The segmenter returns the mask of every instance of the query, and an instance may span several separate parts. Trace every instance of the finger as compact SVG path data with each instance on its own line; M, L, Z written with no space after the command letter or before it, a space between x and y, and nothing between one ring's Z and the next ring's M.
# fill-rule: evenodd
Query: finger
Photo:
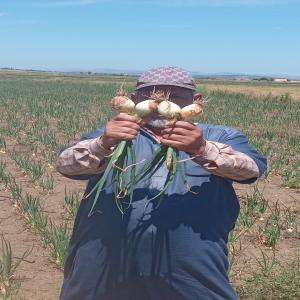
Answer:
M131 140L136 138L136 136L134 135L123 133L125 134L120 135L122 136L115 137L118 138L120 140Z
M174 134L172 133L176 134L181 135L187 136L185 135L190 135L191 131L192 130L188 130L184 128L178 127L170 127L172 128L167 128L162 130L162 134Z
M122 133L129 134L131 135L135 135L135 137L138 133L138 131L134 129L126 127L123 127L125 128L121 128L123 129L118 132Z
M119 130L121 128L130 128L135 130L139 130L140 128L141 127L137 124L132 122L126 121L117 121L111 120L113 121L108 122L106 126L106 128L109 128L115 130L115 129Z
M138 131L140 128L140 127L137 123L126 121L117 121L119 122L115 122L115 124L118 129L121 128L130 128Z
M196 125L192 123L185 121L171 121L166 124L166 127L178 127L187 129L191 130L195 129Z
M125 134L128 134L136 136L138 133L139 132L135 130L130 128L125 127L121 127L119 128L114 128L114 129L110 131L110 136L117 137L115 136L120 137Z
M162 136L164 140L165 139L175 141L177 141L182 144L184 143L183 141L183 137L182 135L172 134L167 134Z
M114 117L114 120L117 121L128 121L132 122L137 123L139 122L139 118L135 116L125 113L121 113Z
M175 141L162 138L160 141L162 144L167 145L172 147L177 148L183 145L182 144L182 143Z

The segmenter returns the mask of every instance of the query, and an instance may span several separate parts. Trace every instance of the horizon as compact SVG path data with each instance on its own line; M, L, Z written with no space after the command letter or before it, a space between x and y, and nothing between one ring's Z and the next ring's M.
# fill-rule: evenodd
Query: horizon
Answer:
M14 0L0 4L0 31L3 42L0 51L0 68L31 69L50 71L91 71L101 69L142 71L162 65L171 65L183 67L193 73L214 74L227 73L231 74L292 77L300 77L300 41L296 38L300 24L298 14L300 3L294 0L267 0L263 1L253 0L175 0L148 1L126 0L58 0L54 1L42 0L21 1Z
M58 70L42 69L22 68L6 67L0 66L0 70L9 71L37 72L62 73L68 74L77 73L82 73L90 75L110 75L133 76L138 76L147 70L136 70L122 69L124 70L118 69L108 69L96 68L92 70L86 69L56 69ZM243 77L253 79L253 78L264 77L273 79L284 78L291 80L295 80L300 81L300 76L295 75L283 74L247 74L239 73L223 72L207 73L194 71L190 71L192 75L196 78L208 77L214 77L227 78L225 77L234 78ZM91 72L93 74L87 74Z

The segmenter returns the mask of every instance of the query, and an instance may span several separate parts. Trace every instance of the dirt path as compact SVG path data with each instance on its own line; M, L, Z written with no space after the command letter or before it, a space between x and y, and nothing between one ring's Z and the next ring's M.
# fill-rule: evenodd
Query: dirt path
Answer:
M0 187L0 203L1 207L0 212L0 234L4 235L5 239L9 241L12 247L13 255L15 257L21 257L26 250L33 248L30 254L17 270L16 277L22 279L21 286L17 299L24 300L53 300L58 299L61 284L63 277L63 273L49 259L49 252L41 246L42 242L37 234L34 234L34 230L29 228L24 219L16 210L12 204L10 193L4 189L3 184Z

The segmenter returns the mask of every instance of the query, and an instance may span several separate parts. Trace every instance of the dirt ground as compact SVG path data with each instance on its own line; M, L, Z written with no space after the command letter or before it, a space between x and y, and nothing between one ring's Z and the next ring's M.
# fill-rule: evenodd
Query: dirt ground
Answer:
M14 258L21 257L25 251L32 248L30 255L18 267L16 277L21 279L21 287L17 299L24 300L53 300L58 299L63 277L63 271L54 262L51 258L49 250L45 248L38 232L26 222L20 211L15 207L9 191L5 188L4 184L0 181L0 232L11 244ZM64 213L63 202L64 201L65 189L75 191L84 191L85 183L71 180L63 177L52 168L50 170L55 180L54 191L50 194L45 193L39 186L35 185L25 173L15 165L15 162L11 159L7 153L0 153L0 160L6 163L6 168L14 177L17 183L21 185L23 194L28 193L41 199L43 210L54 224L59 224ZM13 140L8 140L7 149L11 150L15 147Z
M23 218L12 204L10 197L10 193L1 185L0 190L0 204L1 202L0 219L1 233L11 244L14 258L21 257L24 252L32 248L30 255L20 265L16 277L21 279L21 285L20 292L17 299L35 300L58 299L59 291L63 276L62 271L57 268L49 259L49 252L43 247L39 236L34 233L34 229L29 227Z
M264 250L271 258L273 250L272 248L264 246L257 238L257 234L245 232L241 237L240 244L236 246L237 255L234 262L233 267L230 273L230 277L235 287L241 285L241 280L245 279L245 274L249 274L257 267L256 260L262 258L261 250ZM260 179L257 186L270 205L274 205L277 203L283 209L288 207L293 211L299 210L300 196L300 190L291 189L284 186L281 177L272 175L265 179ZM276 258L280 264L285 265L291 262L299 254L300 244L300 240L295 238L294 237L295 232L290 232L286 229L281 232L281 237L275 248L275 252ZM235 191L240 198L244 197L253 193L254 184L246 185L234 184ZM299 216L298 218L298 225L299 223Z

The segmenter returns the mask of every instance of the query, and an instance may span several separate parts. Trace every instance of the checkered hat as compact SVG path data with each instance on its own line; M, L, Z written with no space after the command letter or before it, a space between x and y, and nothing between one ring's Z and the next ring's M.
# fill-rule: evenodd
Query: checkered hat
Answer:
M152 69L142 74L138 79L136 86L136 90L138 90L145 87L157 85L166 85L183 87L188 89L195 90L196 86L191 74L187 71L181 68L169 66L170 67L161 67Z

